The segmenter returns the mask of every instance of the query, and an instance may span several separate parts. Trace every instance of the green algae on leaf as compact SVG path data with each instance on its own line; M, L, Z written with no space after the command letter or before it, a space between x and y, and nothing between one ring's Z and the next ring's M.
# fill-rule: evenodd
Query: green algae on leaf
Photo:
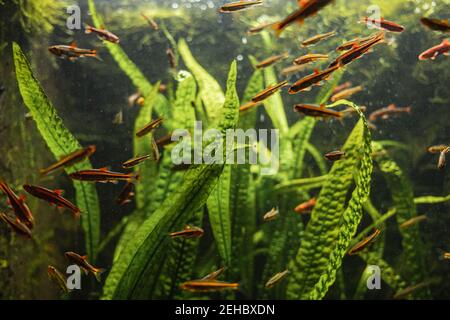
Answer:
M203 205L214 188L223 169L223 165L213 163L197 165L187 171L181 184L172 192L155 212L147 219L143 223L136 232L134 238L125 246L116 260L106 281L104 289L103 299L145 298L151 289L147 283L140 283L147 274L159 266L159 259L162 255L161 249L166 248L165 243L170 240L168 234L180 219L188 218ZM237 72L237 65L234 61L231 66L227 86L227 92L220 119L219 128L223 138L227 129L232 129L236 126L238 119L239 100L235 88Z
M325 183L322 188L303 237L297 256L288 268L293 272L288 283L288 298L319 299L324 297L330 286L334 283L337 271L340 267L345 254L355 233L362 216L362 206L369 194L372 169L371 150L371 137L367 122L359 107L348 101L341 100L328 107L344 104L354 108L358 112L360 119L350 135L343 149L346 153L346 157L334 164ZM352 193L352 197L345 209L347 195L351 186L355 182L356 186Z
M57 114L56 110L49 100L39 82L35 77L27 60L21 49L17 43L13 43L13 50L17 81L21 95L25 104L31 113L39 131L53 155L57 160L64 156L82 148L80 144L64 125L62 120ZM94 184L75 181L73 182L76 192L76 201L77 205L82 211L81 218L81 222L85 236L86 246L86 251L91 260L95 260L97 255L100 236L100 210L97 192ZM82 162L66 169L67 174L82 169L92 169L90 161L86 159Z

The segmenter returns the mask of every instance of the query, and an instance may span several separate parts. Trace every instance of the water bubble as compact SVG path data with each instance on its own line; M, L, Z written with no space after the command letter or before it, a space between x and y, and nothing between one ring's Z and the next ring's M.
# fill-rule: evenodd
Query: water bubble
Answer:
M238 60L236 61L242 61L244 59L243 55L239 54L236 59Z
M172 6L173 9L178 9L179 7L178 3L173 3Z
M245 37L242 38L242 43L245 44L249 43L248 42L247 38Z

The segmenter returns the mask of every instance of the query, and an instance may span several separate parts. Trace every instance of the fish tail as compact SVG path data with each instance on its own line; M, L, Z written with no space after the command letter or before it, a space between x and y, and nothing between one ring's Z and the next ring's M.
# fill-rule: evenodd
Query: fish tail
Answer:
M85 33L88 34L92 33L93 31L91 26L86 24L85 27Z
M107 270L105 269L95 269L93 272L93 273L95 277L98 282L101 282L101 274L105 272Z
M272 25L272 29L274 30L277 37L279 37L283 31L283 27L281 22L277 22Z
M131 179L130 182L137 183L139 182L141 178L140 176L140 172L136 173Z

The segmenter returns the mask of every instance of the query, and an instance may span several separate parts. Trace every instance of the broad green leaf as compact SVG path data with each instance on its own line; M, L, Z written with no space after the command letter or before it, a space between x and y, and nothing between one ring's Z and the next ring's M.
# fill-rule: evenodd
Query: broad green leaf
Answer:
M193 56L185 40L181 39L178 45L178 50L186 65L192 73L197 81L199 88L199 93L205 106L207 116L210 125L216 124L222 112L221 109L225 98L222 89L218 83L196 60Z
M296 257L292 262L289 268L292 272L288 285L288 298L319 299L324 297L329 287L335 282L337 270L341 267L343 258L355 233L362 216L362 207L369 194L372 169L371 150L371 137L367 122L359 107L345 100L341 100L328 107L344 104L354 108L358 112L360 119L347 140L343 148L346 153L346 157L335 163L328 175L328 179L323 186L319 195L316 205L313 210ZM346 208L346 199L351 186L355 182L356 186Z
M49 100L39 82L35 77L27 60L21 49L17 43L13 43L13 50L16 73L19 89L25 104L30 111L41 135L52 153L57 160L64 156L82 148L80 144L64 125L62 120L57 114L56 110ZM97 255L100 235L100 211L98 198L96 189L94 184L75 181L73 182L76 193L76 200L77 206L82 210L81 221L85 237L86 247L86 251L91 260L95 260ZM84 161L71 167L66 169L66 173L92 168L89 159Z
M209 218L213 235L220 255L223 261L225 267L229 267L231 262L231 224L230 201L231 173L231 165L226 164L218 183L209 197L207 203Z
M187 171L182 182L175 191L171 193L159 207L137 230L134 237L123 249L114 264L105 284L103 299L119 299L142 298L148 296L155 284L141 281L160 268L159 260L164 254L164 250L170 240L167 235L179 221L188 218L205 203L209 195L215 186L223 169L223 165L215 164L203 164L194 166ZM233 129L237 123L239 102L235 87L237 71L236 61L232 63L227 86L227 93L220 120L219 130L224 138L227 129Z

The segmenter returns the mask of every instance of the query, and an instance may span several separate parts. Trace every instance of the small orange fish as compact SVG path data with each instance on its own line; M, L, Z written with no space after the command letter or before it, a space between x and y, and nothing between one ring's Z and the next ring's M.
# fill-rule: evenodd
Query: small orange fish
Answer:
M335 94L331 97L331 101L334 102L335 102L342 99L346 99L354 95L355 94L360 92L364 90L365 89L361 86L358 86L356 87L343 90L340 92Z
M194 292L207 292L220 291L230 289L234 290L238 289L239 285L238 283L231 283L219 281L217 279L223 272L225 268L222 268L209 274L202 279L187 281L180 285L180 287L182 290Z
M116 203L121 206L131 202L131 200L135 195L135 191L134 193L135 187L134 183L130 182L127 182L117 198Z
M265 287L266 288L271 288L284 279L290 273L289 270L284 270L286 271L280 272L276 274L266 282Z
M324 54L306 54L308 55L304 55L294 60L294 64L299 65L301 65L313 62L320 60L326 60L330 57L328 55Z
M127 169L132 168L138 165L152 157L151 155L143 155L145 156L140 156L130 159L126 161L122 164L122 168L123 168Z
M352 85L353 84L349 81L346 82L340 85L335 87L333 90L333 94L336 94L351 87Z
M255 27L250 28L247 33L247 34L252 35L256 34L273 25L275 23L271 22L273 23L266 23L259 25Z
M279 83L269 87L264 90L253 97L252 100L255 104L256 103L263 101L271 96L277 92L283 87L288 85L288 81L283 81Z
M69 174L69 177L75 180L94 182L105 183L109 182L114 183L118 183L119 180L127 181L138 180L140 175L134 175L131 173L120 173L108 171L107 168L102 168L100 169L95 169L83 170Z
M437 146L432 146L427 149L428 152L433 154L440 153L445 150L448 146L446 145L435 145Z
M376 35L374 35L372 39L364 43L355 46L350 50L339 56L336 60L331 63L329 67L332 67L340 64L344 66L360 58L364 55L369 52L372 47L384 41L385 37L385 32L381 32Z
M176 57L172 49L170 48L169 47L166 51L166 53L169 63L171 69L176 69L177 67Z
M48 50L53 54L62 58L66 58L71 61L73 61L81 57L93 57L98 58L97 55L97 51L94 49L86 49L78 48L74 42L69 46L65 45L54 45L49 47Z
M435 19L423 17L420 20L422 24L431 29L435 31L450 32L450 26L448 20Z
M337 118L339 119L343 117L343 113L338 111L332 110L328 108L325 107L325 105L318 106L312 105L303 104L299 104L294 107L294 111L305 114L306 116L310 116L318 118L325 118L332 117Z
M374 27L378 29L399 33L404 31L405 29L404 27L396 23L383 19L385 18L377 19L376 19L365 17L361 21L370 27Z
M300 44L304 47L316 44L321 41L327 39L336 35L337 33L334 31L326 33L317 35L312 37L304 41Z
M303 213L311 211L313 209L317 202L316 198L312 198L312 199L298 205L294 210L297 213Z
M441 151L438 162L438 169L443 170L445 168L446 164L446 154L450 151L450 147L447 147L447 148L442 151Z
M287 76L300 72L306 69L307 66L305 65L294 65L285 68L281 71L281 75L286 77Z
M94 33L100 38L109 42L116 44L118 44L120 41L119 37L114 34L111 32L102 28L99 29L88 25L85 28L85 33L87 34Z
M354 48L359 46L371 40L373 40L376 35L373 35L368 37L362 38L358 38L345 42L336 48L336 51L347 51Z
M0 212L0 219L4 221L6 223L18 234L23 236L27 238L32 238L32 234L30 228L19 220L16 220L3 213Z
M152 121L141 129L137 131L136 136L138 137L142 137L146 135L155 129L160 126L160 125L163 121L163 118L159 118L157 119Z
M247 103L241 106L240 105L239 112L244 112L257 106L261 104L260 102L255 102L251 101Z
M67 294L68 293L70 293L70 289L67 286L67 282L65 276L58 270L54 267L50 265L49 265L47 269L47 273L50 279L59 286L62 291Z
M289 15L281 21L273 25L273 29L275 30L277 37L282 33L284 29L296 21L300 24L304 22L304 20L311 16L315 15L319 11L325 7L333 2L333 0L302 0L298 2L300 3L301 8L295 11Z
M263 216L263 219L265 222L274 220L274 219L278 218L279 214L279 213L278 209L274 208L273 208Z
M173 238L178 237L182 237L187 239L196 238L202 237L204 233L204 230L198 227L186 225L184 228L184 230L176 232L170 233L169 236Z
M159 30L159 25L152 19L145 15L146 14L141 13L141 15L147 22L152 29L156 31Z
M220 13L230 13L239 11L247 9L256 5L261 5L263 1L259 0L241 0L243 1L238 1L229 3L222 6L219 10Z
M63 190L51 190L42 187L29 185L23 185L24 190L35 197L46 201L57 206L59 208L67 208L72 211L75 217L79 217L81 210L68 200L62 197Z
M448 39L444 39L441 44L435 46L427 50L421 54L419 55L418 59L422 61L425 60L432 59L430 60L435 60L439 55L443 55L448 56L449 54L450 47L450 43Z
M24 201L26 199L22 194L20 197L16 195L12 189L4 182L0 180L0 189L8 198L8 203L13 209L18 220L25 225L30 229L32 229L34 225L34 218L31 211Z
M255 68L260 69L268 67L280 61L288 58L289 56L288 52L283 54L277 55L268 58L257 64Z
M311 90L311 87L315 85L320 85L321 82L330 78L331 74L340 68L340 64L339 64L322 71L315 70L313 73L299 80L292 85L289 90L289 94L295 94L302 91L307 91Z
M101 274L106 270L98 268L97 268L93 266L89 263L87 259L88 259L87 256L82 256L74 252L65 252L64 256L65 255L66 259L75 264L79 266L86 274L88 273L92 273L95 277L98 282L101 282Z
M369 120L370 122L374 122L379 118L384 119L382 120L388 119L390 115L402 113L410 113L411 111L411 107L399 108L397 108L395 104L392 104L388 106L388 107L380 109L374 112L369 115Z
M337 150L339 151L333 151L324 155L325 159L329 160L330 161L336 161L341 159L345 156L345 152L341 151Z
M422 216L417 216L402 223L399 227L402 228L407 228L420 222L427 220L427 216L425 215L420 215Z
M91 156L96 151L96 147L95 145L91 145L84 149L78 150L68 155L63 157L56 163L49 167L45 169L41 169L40 172L41 174L46 175L59 169L64 167L68 167L72 166L77 163L78 163Z
M379 236L381 232L379 229L375 229L374 233L364 239L358 243L352 248L348 251L348 255L354 255L358 253L368 246L370 244Z

